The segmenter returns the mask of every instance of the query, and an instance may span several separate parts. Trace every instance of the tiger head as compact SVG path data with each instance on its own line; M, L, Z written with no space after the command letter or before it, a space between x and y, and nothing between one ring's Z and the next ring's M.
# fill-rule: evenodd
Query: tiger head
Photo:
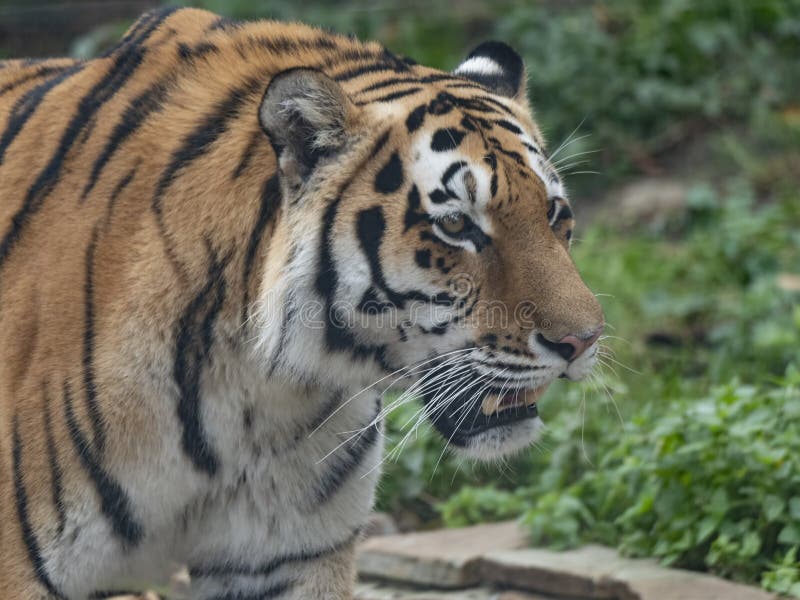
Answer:
M521 58L505 44L490 42L477 47L452 74L416 65L402 75L379 73L367 81L363 74L332 78L318 71L300 68L279 73L271 82L260 106L260 121L276 152L282 194L291 233L292 259L284 270L284 294L270 305L282 314L283 332L295 330L295 342L284 347L283 366L294 374L319 381L346 382L402 379L410 394L422 399L427 416L448 442L471 457L494 458L529 445L540 429L536 401L555 378L582 379L597 361L598 341L605 320L599 303L581 279L568 251L575 221L563 185L547 154L525 97L525 73Z

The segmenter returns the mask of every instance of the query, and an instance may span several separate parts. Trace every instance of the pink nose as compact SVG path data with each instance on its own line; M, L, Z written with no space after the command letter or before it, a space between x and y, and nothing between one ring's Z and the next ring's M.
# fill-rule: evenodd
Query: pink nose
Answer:
M598 340L605 326L601 326L587 334L580 336L570 334L555 342L548 340L540 334L537 335L537 340L549 349L554 351L567 361L572 362L580 356Z

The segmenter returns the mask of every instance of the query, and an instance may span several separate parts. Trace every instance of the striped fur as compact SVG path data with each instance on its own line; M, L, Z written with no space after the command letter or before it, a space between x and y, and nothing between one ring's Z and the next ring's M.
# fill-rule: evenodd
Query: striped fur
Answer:
M380 387L369 385L406 366L428 361L444 370L448 353L464 351L461 371L471 377L452 392L443 379L433 390L456 401L484 380L495 388L542 389L559 374L578 379L590 370L596 346L584 358L565 361L559 339L597 330L603 315L568 257L573 215L526 104L522 62L502 45L482 46L452 75L416 64L379 46L297 24L272 22L238 23L195 9L167 9L146 13L111 51L95 59L0 62L0 568L0 589L12 598L85 599L160 580L176 561L190 564L194 598L350 598L355 541L371 507L382 446ZM453 444L472 456L494 456L526 446L539 426L534 414L495 422L475 404L462 407L473 423L451 425L439 411L429 415ZM536 306L536 321L497 323L476 319L482 302ZM456 238L446 233L467 222ZM409 372L400 385L420 380Z

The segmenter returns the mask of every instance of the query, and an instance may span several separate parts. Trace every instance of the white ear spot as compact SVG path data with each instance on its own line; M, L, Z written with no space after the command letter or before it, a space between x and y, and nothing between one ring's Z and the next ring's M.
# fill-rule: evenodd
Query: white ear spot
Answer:
M475 56L462 63L454 72L457 75L467 76L471 75L486 76L500 76L504 74L504 71L500 64L485 56Z

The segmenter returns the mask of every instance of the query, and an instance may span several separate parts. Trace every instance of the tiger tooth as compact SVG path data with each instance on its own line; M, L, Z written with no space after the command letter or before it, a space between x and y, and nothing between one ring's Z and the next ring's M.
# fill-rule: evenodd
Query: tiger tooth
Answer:
M502 398L499 394L491 393L484 398L481 409L484 415L489 416L497 412L499 408Z
M524 395L524 402L525 406L530 406L535 404L541 398L548 388L550 384L546 384L542 386L533 390L525 390Z

